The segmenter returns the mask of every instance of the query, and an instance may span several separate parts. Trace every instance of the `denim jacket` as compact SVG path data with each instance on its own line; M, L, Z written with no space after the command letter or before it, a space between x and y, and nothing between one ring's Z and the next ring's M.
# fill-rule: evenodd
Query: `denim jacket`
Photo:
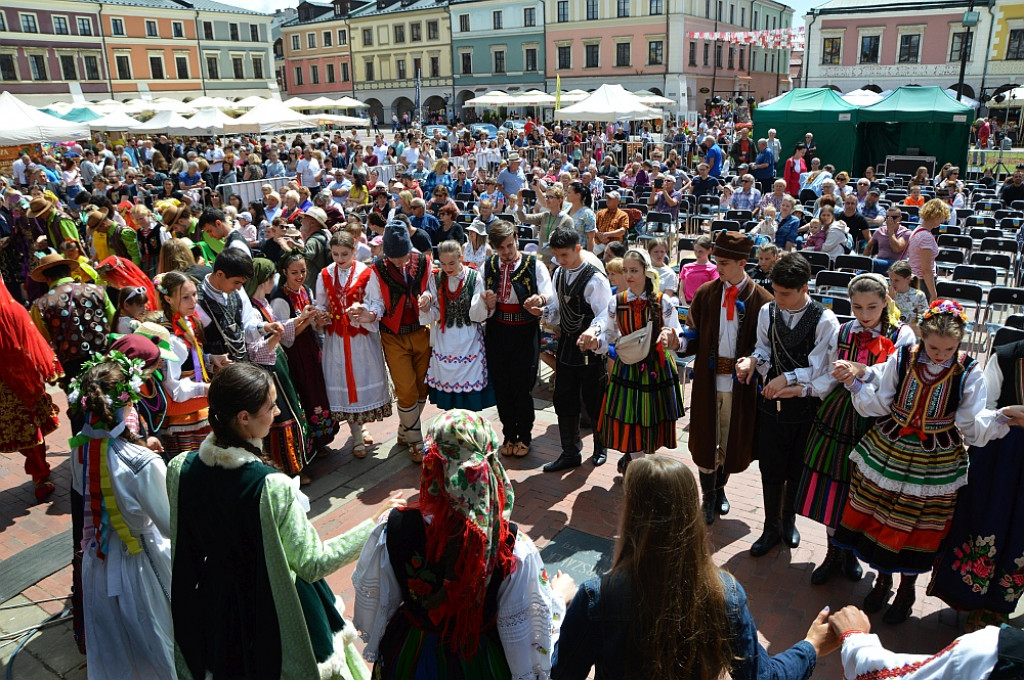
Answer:
M596 680L614 680L636 676L639 669L627 668L631 615L629 583L622 576L606 581L606 593L602 596L600 578L595 577L582 584L567 610L553 654L551 680L584 680L592 667L596 666ZM747 605L747 597L741 585L729 574L720 572L725 588L725 602L732 635L731 644L734 660L730 676L735 680L805 680L810 677L816 665L816 652L811 644L803 640L780 654L772 656L759 643L756 626Z

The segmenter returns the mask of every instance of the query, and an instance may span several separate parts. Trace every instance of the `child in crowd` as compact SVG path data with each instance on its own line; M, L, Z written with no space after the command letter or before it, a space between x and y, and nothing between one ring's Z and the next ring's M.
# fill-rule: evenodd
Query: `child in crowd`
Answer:
M764 209L762 218L748 233L753 237L755 246L758 246L769 243L774 243L778 226L776 218L777 212L774 206L769 205Z
M713 243L710 235L702 235L696 240L693 250L697 261L684 265L681 270L679 289L680 295L688 305L692 300L697 290L702 284L717 279L719 275L715 264L709 261Z
M919 320L928 308L927 297L924 291L919 288L917 277L913 274L911 266L907 261L902 260L894 263L889 267L890 294L901 313L901 320L910 326L920 338Z
M807 226L807 235L803 244L803 248L808 250L819 251L822 249L827 235L822 226L819 218L815 217L810 220Z
M115 313L111 324L112 332L121 335L132 333L141 322L141 318L147 311L149 301L146 287L128 287L120 289Z
M619 472L623 473L634 455L652 454L662 447L676 448L676 423L682 412L683 403L674 356L668 353L679 347L680 328L677 311L670 297L657 290L657 275L645 250L629 249L622 261L626 286L615 294L604 312L581 337L581 343L588 346L593 338L599 340L599 352L607 349L609 343L620 341L602 404L597 430L605 445L624 454L618 465ZM634 345L637 332L647 334L646 339ZM631 347L629 352L619 352L624 341Z
M873 419L861 416L854 410L850 392L833 380L833 386L815 415L804 457L804 468L798 496L797 511L801 514L825 525L829 537L834 534L846 502L850 481L849 453L873 423ZM855 319L843 324L839 330L835 360L850 362L860 370L868 366L884 363L889 355L901 348L915 344L916 339L912 330L900 322L899 310L888 294L888 284L882 275L868 273L856 276L847 287ZM853 553L834 545L830 539L825 560L812 573L811 582L816 585L825 584L835 573L842 571L852 582L860 579L862 570Z
M366 457L366 448L374 443L371 435L362 428L364 424L382 420L392 414L391 396L385 369L378 322L361 323L353 321L347 311L354 304L364 300L367 285L372 274L368 266L355 258L356 244L351 232L341 231L332 236L330 245L333 262L322 271L316 282L316 306L326 323L323 344L322 366L331 413L338 422L347 421L351 429L353 440L353 454L357 459Z
M647 249L650 257L653 270L659 275L659 291L667 294L674 305L678 303L677 293L679 286L678 276L674 270L666 261L668 256L669 248L667 239L660 237L648 240Z
M914 605L916 575L931 571L953 516L958 490L967 483L968 461L966 446L982 446L1009 433L1009 423L1024 417L1024 406L1008 406L995 411L986 408L987 390L979 363L960 349L967 318L958 302L936 299L921 319L922 341L894 352L885 363L865 368L846 360L836 362L833 376L850 389L855 409L862 417L879 419L850 453L851 475L849 495L833 540L838 546L849 549L878 572L872 591L864 598L863 609L869 613L879 612L888 600L895 572L902 574L898 591L882 620L893 625L905 621Z
M758 264L747 267L747 273L753 281L773 295L773 289L771 279L771 271L781 252L780 248L775 243L765 243L758 247Z
M420 322L423 326L431 325L434 334L430 362L426 377L430 400L444 410L458 408L474 411L479 411L495 404L495 395L489 381L485 355L483 323L487 318L487 307L482 295L485 288L482 274L475 269L464 265L462 247L457 241L447 240L440 243L438 257L440 269L430 277L428 288L418 299Z

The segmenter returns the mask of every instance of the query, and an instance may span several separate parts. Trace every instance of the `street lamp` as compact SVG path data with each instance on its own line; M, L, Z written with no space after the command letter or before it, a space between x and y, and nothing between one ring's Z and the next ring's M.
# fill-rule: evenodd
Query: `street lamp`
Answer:
M973 11L974 0L970 0L968 10L964 13L961 24L966 30L964 38L961 43L960 50L960 69L957 90L957 100L961 101L963 95L965 72L969 49L971 42L971 28L976 27L980 20L980 12Z

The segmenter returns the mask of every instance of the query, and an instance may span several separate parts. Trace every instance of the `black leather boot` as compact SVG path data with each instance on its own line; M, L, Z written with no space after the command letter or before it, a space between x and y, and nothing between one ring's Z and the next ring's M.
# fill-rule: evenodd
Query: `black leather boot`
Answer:
M699 480L703 498L701 507L704 520L708 525L713 524L715 517L715 507L717 503L717 496L715 488L716 474L712 473L699 472Z
M782 523L781 519L782 507L782 499L784 488L783 484L771 484L762 483L765 520L763 533L752 546L750 552L753 557L759 557L765 555L782 540Z
M916 575L901 574L900 583L897 593L883 617L883 622L893 625L903 623L909 616L916 598L915 587Z
M603 442L601 441L599 433L594 432L593 436L594 442L594 451L592 455L591 462L595 467L603 465L607 459L607 449Z
M815 585L822 585L828 582L843 566L843 556L845 551L839 548L829 541L826 557L820 565L812 571L811 582Z
M858 559L852 550L847 549L843 549L843 574L851 581L857 582L863 577L863 571Z
M795 509L798 486L797 482L789 481L785 485L784 501L782 512L782 537L787 546L791 548L795 548L799 546L801 537L796 527L796 511Z
M544 465L543 472L557 472L577 467L582 464L582 457L580 453L580 444L578 440L579 424L579 416L574 418L558 417L558 423L562 452L556 460Z
M718 514L724 516L728 514L731 509L731 505L728 500L725 493L725 487L730 475L724 472L724 468L718 468L716 475L716 510Z

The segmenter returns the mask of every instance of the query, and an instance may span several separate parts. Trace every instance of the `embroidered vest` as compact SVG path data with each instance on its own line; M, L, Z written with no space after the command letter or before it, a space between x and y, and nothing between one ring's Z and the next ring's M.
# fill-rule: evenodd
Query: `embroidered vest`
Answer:
M321 272L322 282L328 297L329 312L331 320L325 327L325 332L339 336L367 335L369 331L365 328L351 324L345 310L355 303L363 301L371 272L368 267L363 269L357 276L354 272L358 265L353 263L345 283L340 287L336 284L332 274L338 272L336 267L332 272L330 267L324 268Z
M208 418L209 409L208 400L206 396L195 397L184 401L175 401L171 395L166 394L165 424L169 426L189 424ZM185 345L188 350L185 358L180 364L180 378L190 378L202 383L204 379L201 370L198 381L195 376L197 368L193 352L197 351L201 354L204 350L203 345L196 350L191 346L187 337L178 337ZM176 332L169 322L162 324L172 335Z
M69 379L77 374L77 368L94 354L106 351L110 329L106 314L106 297L103 289L95 284L66 282L57 285L34 302L48 331L51 344Z
M841 360L856 361L860 350L858 334L853 331L855 321L850 321L841 325L837 338L837 358ZM895 344L903 324L889 325L888 323L879 337L885 337ZM886 359L875 353L869 353L869 360L868 365L875 365L882 362Z
M559 303L561 333L559 338L557 356L558 362L571 366L579 366L587 364L587 359L577 346L577 339L590 325L594 318L594 313L585 297L585 287L598 271L592 264L586 263L571 283L566 280L565 270L559 269L556 275L555 288Z
M207 352L213 355L227 355L234 362L247 361L247 356L241 304L238 292L234 292L226 296L226 303L222 304L204 292L205 284L199 287L199 304L213 320L204 328L205 340L204 345Z
M143 265L142 267L146 274L152 276L156 274L156 268L158 264L160 250L162 245L160 241L161 235L159 227L152 227L145 234L141 230L137 232L140 255Z
M126 245L123 239L123 235L126 230L131 230L131 228L116 223L109 229L107 238L108 246L113 253L119 257L130 260L131 258Z
M499 302L496 307L495 313L491 320L513 325L522 325L528 323L537 323L539 318L525 311L522 306L523 301L539 292L537 281L536 268L538 264L536 256L523 253L521 257L520 266L511 273L511 285L519 304L506 304ZM487 289L498 293L501 282L501 268L500 259L496 254L486 259L484 269L485 285Z
M418 306L418 298L426 289L427 275L431 268L429 256L414 251L410 253L412 273L408 285L404 279L401 272L384 258L378 258L372 265L379 279L385 308L385 312L380 322L382 332L398 335L410 333L420 328Z
M1003 381L997 406L1001 408L1007 406L1024 404L1024 343L1018 342L996 347L995 356L1003 376Z
M936 377L930 378L918 361L919 355L918 348L904 348L900 350L898 365L899 373L899 385L891 407L892 413L881 425L881 431L893 440L911 434L916 434L925 450L947 450L961 445L962 439L956 424L956 414L961 401L964 378L976 361L964 352L959 352L954 362Z
M448 277L441 271L435 272L435 282L439 298L439 306L441 306L441 329L456 327L460 328L472 325L469 314L478 274L475 270L466 267L466 275L458 292L451 292L448 283Z
M775 302L769 303L769 320L768 335L772 350L771 364L765 381L769 381L779 375L809 366L809 356L815 345L815 330L825 308L818 302L813 299L796 325L791 329L787 327Z

